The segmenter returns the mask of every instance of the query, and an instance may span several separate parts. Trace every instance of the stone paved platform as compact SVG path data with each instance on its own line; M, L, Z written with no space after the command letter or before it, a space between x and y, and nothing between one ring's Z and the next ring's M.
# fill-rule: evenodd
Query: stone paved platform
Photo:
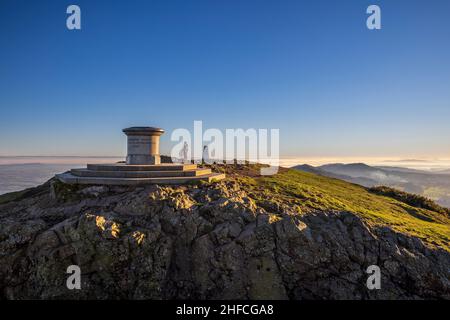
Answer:
M171 171L188 170L193 170L198 169L196 164L171 164L149 165L128 165L124 163L119 163L115 164L87 164L87 169L91 170L102 171L162 171L167 170Z
M56 175L57 178L64 183L75 184L112 185L134 185L157 184L183 184L190 183L194 181L209 181L220 180L225 178L225 174L219 173L212 173L210 169L202 168L197 168L197 164L172 164L150 165L129 165L120 163L118 164L88 164L86 169L73 169L69 172Z

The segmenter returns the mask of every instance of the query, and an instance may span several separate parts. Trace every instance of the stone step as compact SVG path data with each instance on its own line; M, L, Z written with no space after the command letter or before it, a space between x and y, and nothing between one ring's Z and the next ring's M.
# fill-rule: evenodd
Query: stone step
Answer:
M125 171L121 170L117 171L101 171L85 169L72 169L71 171L72 175L80 177L98 177L121 178L141 178L164 177L176 177L193 176L197 176L206 175L211 173L211 169L198 169L181 170L177 171L170 170L158 171Z
M95 171L179 171L192 170L197 169L197 164L170 164L148 165L128 165L124 163L115 163L113 164L87 164L87 169Z
M64 183L73 184L105 185L135 185L158 184L182 184L191 183L197 181L205 181L209 182L217 180L225 179L225 174L221 173L212 173L204 175L198 176L170 177L137 178L121 178L99 177L82 177L76 176L70 173L64 173L62 174L57 174L56 177Z

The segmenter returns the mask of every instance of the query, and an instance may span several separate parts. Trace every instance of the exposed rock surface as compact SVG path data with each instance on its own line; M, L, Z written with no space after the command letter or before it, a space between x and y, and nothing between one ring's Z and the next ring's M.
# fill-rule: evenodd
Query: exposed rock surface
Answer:
M237 182L233 180L204 185L176 187L151 186L143 188L112 187L108 188L88 187L76 191L54 186L51 191L42 191L21 200L0 205L0 291L3 298L12 299L108 299L317 299L381 299L450 298L450 255L447 251L428 248L418 239L399 234L386 227L372 227L350 212L312 212L305 214L297 214L287 206L272 204L269 198L263 207L258 205ZM67 267L74 264L80 266L82 273L82 290L70 290L66 288ZM374 264L381 268L381 290L367 290L367 267Z

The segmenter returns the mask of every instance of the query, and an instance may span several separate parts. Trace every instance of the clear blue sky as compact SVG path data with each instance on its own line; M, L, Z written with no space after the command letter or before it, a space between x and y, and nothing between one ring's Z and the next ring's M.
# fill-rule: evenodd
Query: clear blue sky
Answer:
M226 128L280 128L282 156L349 156L450 157L450 0L414 1L347 0L271 1L267 0L149 1L40 1L0 0L0 155L120 155L124 153L125 139L120 129L135 125L156 125L170 131L179 127L191 128L194 120L203 120L205 127ZM371 31L366 28L366 7L376 3L382 8L382 31ZM69 31L66 27L66 7L71 4L80 5L82 13L82 31ZM162 140L167 149L169 135Z

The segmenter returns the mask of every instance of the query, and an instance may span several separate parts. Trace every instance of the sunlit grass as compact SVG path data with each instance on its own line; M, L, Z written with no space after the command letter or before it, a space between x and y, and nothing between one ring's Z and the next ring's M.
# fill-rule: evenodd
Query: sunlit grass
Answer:
M246 181L255 187L261 186L279 199L297 205L305 212L312 209L325 210L339 210L352 212L363 218L368 224L377 225L386 225L399 232L415 236L432 245L438 246L450 252L450 220L447 216L440 213L411 206L388 197L373 194L363 187L339 180L294 170L288 170L273 176L257 178L252 182Z

